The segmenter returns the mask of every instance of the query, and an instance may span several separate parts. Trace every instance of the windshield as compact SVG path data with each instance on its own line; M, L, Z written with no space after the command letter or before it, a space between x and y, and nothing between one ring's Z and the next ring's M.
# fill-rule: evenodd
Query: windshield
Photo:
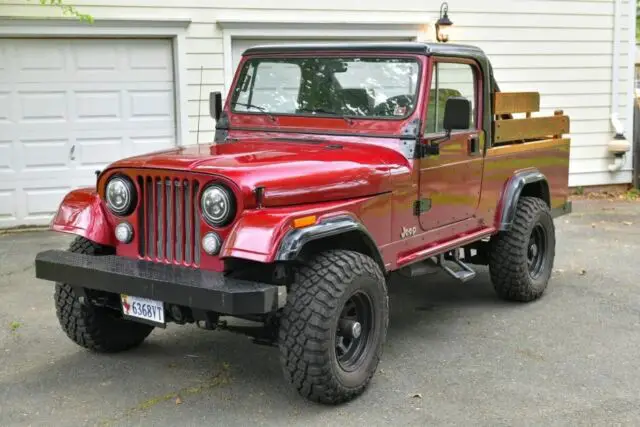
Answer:
M268 114L340 116L370 118L405 118L413 112L416 97L420 67L418 61L412 58L366 57L327 57L305 58L257 58L248 60L243 67L237 84L232 94L231 105L232 111Z

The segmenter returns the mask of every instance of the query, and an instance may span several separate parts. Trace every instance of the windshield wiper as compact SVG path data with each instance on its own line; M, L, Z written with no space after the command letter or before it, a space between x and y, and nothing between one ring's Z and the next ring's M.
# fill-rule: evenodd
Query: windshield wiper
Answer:
M317 109L312 109L302 108L297 110L299 111L297 112L305 112L314 114L315 113L326 114L339 117L346 121L349 125L353 125L353 120L350 118L342 115L334 111L327 110L319 108Z
M237 105L244 106L248 108L252 108L257 109L264 113L274 122L276 121L275 117L265 108L260 106L248 103L244 103L236 102L232 104L232 107L235 107Z

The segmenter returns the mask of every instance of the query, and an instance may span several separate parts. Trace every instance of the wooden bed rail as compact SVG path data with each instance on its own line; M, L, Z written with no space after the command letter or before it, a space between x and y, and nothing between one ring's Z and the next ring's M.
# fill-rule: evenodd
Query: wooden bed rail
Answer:
M531 117L531 112L539 112L540 106L540 96L538 92L496 92L493 99L494 127L494 142L499 144L511 141L545 138L561 138L563 134L570 133L570 119L560 110L555 111L553 116L539 117ZM501 115L510 115L524 112L527 118L517 119L501 119Z

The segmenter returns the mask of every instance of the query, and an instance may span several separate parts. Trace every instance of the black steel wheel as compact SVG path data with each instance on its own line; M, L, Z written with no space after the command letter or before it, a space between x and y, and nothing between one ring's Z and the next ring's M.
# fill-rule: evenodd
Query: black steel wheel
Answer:
M546 236L547 234L545 228L538 222L533 229L529 241L527 251L527 263L530 276L534 280L544 273L545 262L545 258L548 254L546 247L547 241Z
M348 372L354 371L362 362L363 358L367 353L372 342L371 335L371 330L374 324L374 318L375 314L371 300L365 292L360 291L356 291L347 301L343 307L336 330L335 339L335 347L337 360L341 368Z
M356 252L338 250L320 253L297 270L294 283L290 288L280 321L279 336L280 358L285 377L302 396L316 402L336 404L348 401L363 393L369 384L377 368L382 352L388 326L388 299L385 280L380 268L373 259Z
M548 205L543 200L533 197L523 197L519 200L513 224L509 230L501 232L492 239L489 260L489 266L492 282L497 294L503 299L517 301L532 301L542 296L546 289L552 272L555 255L555 229Z

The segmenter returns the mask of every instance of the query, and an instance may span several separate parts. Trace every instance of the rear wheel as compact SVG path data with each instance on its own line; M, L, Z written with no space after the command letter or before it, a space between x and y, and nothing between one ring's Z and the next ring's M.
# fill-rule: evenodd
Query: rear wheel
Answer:
M534 300L542 296L547 287L553 268L555 253L555 229L548 205L542 199L531 197L523 197L519 200L513 224L509 230L498 234L492 242L489 263L490 274L494 288L502 299L525 302Z
M329 404L338 404L355 398L366 389L378 366L388 326L388 300L385 280L379 267L371 258L356 252L337 250L319 254L296 271L295 281L288 293L288 300L280 319L279 340L281 362L285 377L301 395L313 401Z
M139 346L155 327L144 324L123 319L120 312L109 308L92 305L89 300L82 300L71 285L56 282L54 298L57 316L61 326L69 338L79 345L96 352L117 352L127 350ZM69 251L77 253L100 256L114 253L112 249L97 244L81 237L77 237L70 246Z

